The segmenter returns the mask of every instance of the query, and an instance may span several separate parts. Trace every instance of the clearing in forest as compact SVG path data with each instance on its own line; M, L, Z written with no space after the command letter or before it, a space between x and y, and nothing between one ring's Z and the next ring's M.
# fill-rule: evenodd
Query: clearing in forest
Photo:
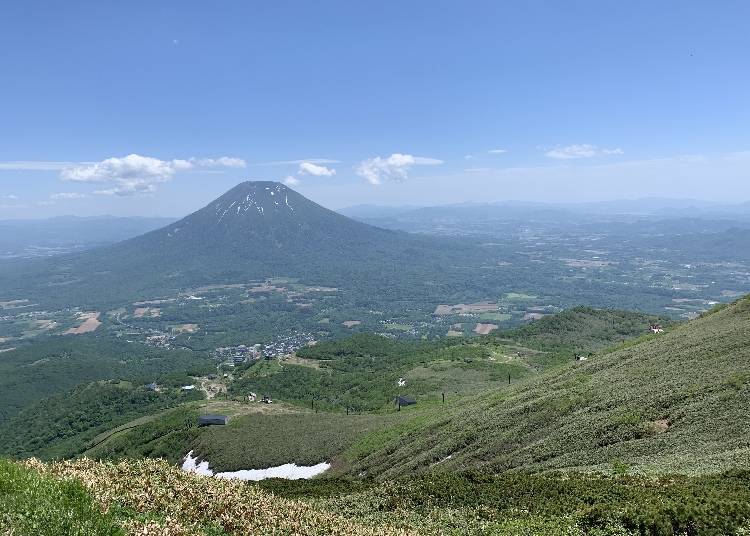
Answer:
M171 329L173 333L181 334L184 333L193 333L197 332L199 328L198 324L179 324L181 325L172 326Z
M486 335L495 330L498 329L498 325L494 324L478 323L475 327L473 331L480 335Z
M454 305L438 305L433 314L438 315L462 314L473 313L483 313L496 312L498 309L498 303L492 302L476 302L478 303L466 304L461 303Z
M83 334L95 331L102 324L99 320L100 312L90 312L88 313L79 313L77 318L83 322L77 327L68 329L64 334L71 334L75 335L79 334Z

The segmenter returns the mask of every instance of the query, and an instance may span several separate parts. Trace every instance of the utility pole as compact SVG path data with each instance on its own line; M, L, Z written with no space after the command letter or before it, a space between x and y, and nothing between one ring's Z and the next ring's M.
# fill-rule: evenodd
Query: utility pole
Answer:
M511 382L511 375L509 371L508 376L508 383L510 386Z

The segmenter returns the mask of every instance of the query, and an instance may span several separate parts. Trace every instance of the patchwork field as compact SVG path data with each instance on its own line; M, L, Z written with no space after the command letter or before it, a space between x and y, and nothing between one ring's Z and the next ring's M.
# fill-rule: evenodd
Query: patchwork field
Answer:
M83 322L80 325L76 327L68 329L65 334L79 335L96 331L102 323L99 319L101 313L97 312L93 312L89 313L80 313L77 318Z

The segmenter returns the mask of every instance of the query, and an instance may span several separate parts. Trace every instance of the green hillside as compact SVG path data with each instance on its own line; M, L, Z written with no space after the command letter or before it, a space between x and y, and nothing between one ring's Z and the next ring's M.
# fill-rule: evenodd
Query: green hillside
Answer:
M737 471L715 476L653 478L571 474L563 478L552 475L441 474L398 479L386 483L358 482L323 479L308 481L271 480L256 484L189 475L162 461L143 460L109 464L84 460L43 465L34 461L15 464L0 460L0 530L3 534L31 536L113 536L117 535L218 536L257 534L301 535L475 535L604 536L745 535L750 527L750 473Z
M609 470L614 466L622 470L695 474L712 473L731 468L750 467L750 414L746 411L750 400L750 297L662 334L646 336L584 362L574 362L502 391L488 393L452 406L425 426L413 429L361 458L353 469L383 478L425 470L438 464L445 469L479 468L494 473L510 470L541 471L552 469L581 470Z
M750 528L750 419L746 410L750 397L750 297L669 329L666 333L642 335L641 319L615 312L580 309L479 342L403 343L366 335L308 348L295 366L314 370L332 362L329 374L353 375L369 361L381 373L387 361L405 369L456 356L455 365L471 365L498 354L498 349L523 348L521 362L543 354L564 356L572 347L594 351L610 341L619 344L580 362L569 361L502 386L486 384L482 393L451 398L446 406L434 400L396 411L359 415L319 412L290 403L255 406L229 400L195 401L122 425L111 433L99 433L86 454L104 458L165 457L172 461L126 460L116 464L80 460L47 465L0 463L0 530L8 526L22 534L118 534L120 529L129 534L244 534L250 532L287 534L574 535L744 535ZM259 467L291 461L309 464L325 459L335 463L330 475L310 481L230 482L184 474L173 465L187 448L194 448L218 469ZM228 427L197 429L194 416L207 411L234 415ZM119 386L106 386L114 408L132 399L114 395ZM85 389L73 399L84 401L97 393L102 386Z
M200 412L228 412L239 417L219 432L194 426L199 410L191 401L204 393L181 394L178 386L201 381L189 376L214 372L214 363L183 352L144 348L126 361L114 359L122 343L109 345L90 335L77 340L57 339L12 353L0 368L9 371L0 398L5 404L6 419L0 418L0 453L13 457L68 458L84 454L101 458L164 457L174 462L191 449L208 457L217 469L259 468L287 462L309 463L336 458L342 467L384 440L377 432L404 428L408 422L428 420L434 412L443 412L442 393L452 405L489 390L496 392L508 388L509 375L513 384L571 359L573 351L586 353L645 333L653 317L639 313L577 308L494 337L429 341L399 341L367 333L303 348L293 358L256 362L235 367L226 385L230 401L207 400ZM419 406L409 409L408 418L394 418L393 400L398 394L417 398ZM277 402L266 411L257 411L259 404L242 403L250 392L268 394ZM262 448L242 449L258 430L276 431L267 435ZM161 392L147 391L142 385L157 380ZM111 430L121 430L103 442L102 438ZM300 439L295 442L286 441L284 434ZM173 411L162 411L172 406L181 406Z

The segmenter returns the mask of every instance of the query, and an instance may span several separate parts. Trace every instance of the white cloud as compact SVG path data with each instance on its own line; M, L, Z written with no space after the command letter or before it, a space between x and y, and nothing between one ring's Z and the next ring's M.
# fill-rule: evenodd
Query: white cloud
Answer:
M574 144L567 146L559 146L544 153L548 157L558 159L569 159L590 158L598 156L622 155L623 151L619 148L612 149L600 148L597 146L589 144Z
M13 200L11 201L19 200L19 197L16 195L10 194L6 194L8 195L0 195L0 200Z
M395 153L386 158L378 156L364 160L356 167L356 174L365 179L371 184L376 185L381 184L383 180L402 181L408 179L408 171L415 165L438 165L444 162L438 159L423 157L417 157L407 154Z
M288 186L297 186L301 184L301 181L297 178L291 175L286 177L282 182Z
M77 164L74 162L46 161L0 161L0 170L33 171L39 171L60 170Z
M299 164L299 169L298 173L302 175L307 174L315 176L325 176L329 177L335 175L336 173L335 169L330 168L310 162L303 162Z
M470 160L474 158L474 155L470 154L468 154L464 156L465 161L466 160Z
M227 157L225 156L214 159L210 158L203 158L199 159L193 158L189 159L190 163L198 167L218 167L241 168L245 168L247 165L243 159L232 157Z
M61 192L50 195L50 198L56 200L65 200L80 199L88 197L86 194L77 192Z
M265 166L288 165L295 165L304 163L323 164L338 164L341 162L339 160L324 158L309 158L305 159L292 160L276 161L272 161L255 164L253 165L260 166Z
M490 154L503 154L507 153L507 150L505 149L497 148L499 149L494 149L486 151Z
M232 157L176 159L167 161L135 154L131 154L124 157L115 157L106 159L100 162L69 166L62 169L60 176L64 180L73 182L109 184L108 188L97 190L93 193L100 195L113 195L126 196L154 192L158 184L171 180L176 172L200 168L232 167L230 168L246 167L244 160Z

